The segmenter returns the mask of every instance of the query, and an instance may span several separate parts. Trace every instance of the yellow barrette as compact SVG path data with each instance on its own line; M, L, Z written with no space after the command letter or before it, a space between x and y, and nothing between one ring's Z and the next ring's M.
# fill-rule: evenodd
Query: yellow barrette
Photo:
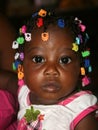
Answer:
M80 49L79 48L77 44L75 43L73 43L72 46L73 46L72 49L73 50L76 52Z

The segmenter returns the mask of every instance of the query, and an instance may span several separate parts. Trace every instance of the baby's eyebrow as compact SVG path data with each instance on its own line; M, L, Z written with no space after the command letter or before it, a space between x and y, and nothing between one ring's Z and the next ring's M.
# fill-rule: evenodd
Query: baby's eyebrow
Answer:
M69 48L63 48L59 50L61 51L69 51L74 52L71 47Z
M63 48L59 51L64 51L71 52L73 54L77 55L78 53L73 50L71 49L73 48Z

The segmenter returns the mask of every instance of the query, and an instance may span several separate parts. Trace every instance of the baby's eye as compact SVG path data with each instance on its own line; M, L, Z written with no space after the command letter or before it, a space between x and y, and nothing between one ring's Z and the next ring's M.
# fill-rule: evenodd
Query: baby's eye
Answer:
M34 56L32 59L33 62L36 63L41 63L45 62L45 59L41 56Z
M64 56L66 57L61 57L59 62L61 63L59 64L67 64L71 62L72 61L70 57Z

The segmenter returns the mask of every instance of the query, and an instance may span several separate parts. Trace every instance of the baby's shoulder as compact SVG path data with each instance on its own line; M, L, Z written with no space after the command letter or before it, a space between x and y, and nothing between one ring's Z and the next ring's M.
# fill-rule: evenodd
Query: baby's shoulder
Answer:
M67 106L66 105L68 106L72 105L70 106L74 105L76 108L75 104L76 106L78 103L78 107L80 105L84 106L82 105L86 106L84 105L93 105L97 103L97 97L94 95L93 95L91 91L81 91L77 92L70 96L66 99L59 103L59 104L65 106L63 105Z
M91 106L95 106L96 108L97 101L97 97L94 95L93 95L91 91L81 91L76 93L70 97L69 97L68 101L69 99L69 103L66 105L69 105L71 108L73 106L75 108L80 108L81 110L81 108L85 109L91 107Z

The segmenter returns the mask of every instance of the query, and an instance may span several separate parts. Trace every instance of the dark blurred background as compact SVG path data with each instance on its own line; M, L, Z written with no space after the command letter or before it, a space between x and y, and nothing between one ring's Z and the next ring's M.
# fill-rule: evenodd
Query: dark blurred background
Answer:
M90 37L89 44L89 45L91 48L91 60L93 71L91 75L92 82L90 86L90 88L95 94L98 98L98 63L97 59L98 53L98 46L97 48L98 40L98 0L0 0L0 10L3 14L7 16L10 21L16 29L17 30L19 29L24 22L24 18L26 20L33 12L39 8L39 6L43 6L41 4L45 5L45 6L51 2L52 2L51 7L52 8L57 8L55 9L60 10L66 14L71 14L76 16L83 20L83 21L87 26L87 30Z

